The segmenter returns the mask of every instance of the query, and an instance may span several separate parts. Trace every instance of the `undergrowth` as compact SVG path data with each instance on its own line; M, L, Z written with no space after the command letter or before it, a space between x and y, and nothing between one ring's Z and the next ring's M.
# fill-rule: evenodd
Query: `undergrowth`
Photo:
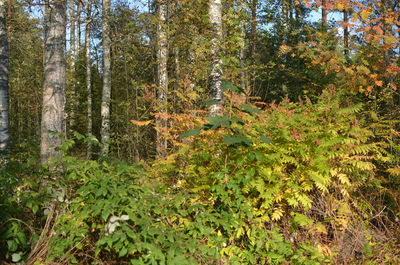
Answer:
M398 220L399 209L396 203L398 176L396 162L396 141L391 132L391 122L381 121L358 105L346 105L341 96L329 91L316 103L309 102L273 104L259 108L250 104L233 104L224 116L202 117L200 112L190 115L174 116L175 126L166 137L179 148L163 160L151 165L145 163L133 164L112 160L91 161L66 155L57 163L60 174L55 175L25 155L13 156L5 170L1 170L0 209L0 253L2 259L16 263L24 260L28 264L289 264L327 264L334 263L395 264L400 261L399 256ZM70 139L63 144L64 152L75 143ZM186 129L196 123L198 127Z

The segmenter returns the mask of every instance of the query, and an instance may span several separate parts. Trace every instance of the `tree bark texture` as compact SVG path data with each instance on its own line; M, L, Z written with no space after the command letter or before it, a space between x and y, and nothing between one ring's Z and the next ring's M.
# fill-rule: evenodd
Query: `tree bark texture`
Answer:
M7 5L5 0L0 0L0 155L8 152L9 148L9 138L10 140L9 131L9 71L9 52L6 20L7 16Z
M44 63L44 79L43 102L41 128L41 159L42 163L47 163L53 157L59 157L60 153L57 149L61 144L61 139L65 134L65 99L66 77L66 1L52 0L48 0L45 5L45 40Z
M167 20L167 5L166 0L159 0L157 3L157 18L158 16L157 25L157 74L158 90L157 97L159 108L160 113L167 113L167 107L168 99L167 101L168 87L168 74L167 70L168 52ZM167 147L167 140L163 138L160 130L166 130L167 126L167 120L161 116L156 119L156 124L158 129L157 134L157 142L156 146L157 156L162 157L166 155Z
M223 102L222 80L223 68L222 70L221 46L223 33L222 24L222 5L221 0L209 0L209 17L212 29L211 46L211 61L210 86L210 95L212 100L217 101L211 105L209 111L211 116L216 116L222 114Z
M101 129L101 139L102 145L101 152L101 156L105 157L109 155L110 141L110 112L111 90L111 50L110 27L109 23L110 11L110 0L103 0L102 4L103 14L102 28L103 32L103 88L102 92L101 115L102 120Z

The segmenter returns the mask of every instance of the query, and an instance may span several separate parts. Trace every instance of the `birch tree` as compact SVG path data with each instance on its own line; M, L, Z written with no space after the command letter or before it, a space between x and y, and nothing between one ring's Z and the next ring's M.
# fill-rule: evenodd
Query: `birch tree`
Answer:
M41 130L41 159L42 163L47 163L51 158L61 156L57 149L61 144L61 137L65 135L65 98L66 74L66 1L54 0L47 0L45 4L45 39L44 62L44 79L43 100Z
M101 156L107 156L109 152L110 130L110 111L111 89L111 51L110 28L109 24L110 8L110 0L103 0L102 4L103 16L102 24L103 38L102 40L103 44L103 88L102 92L101 115L102 122L101 125L101 139L102 145L101 152Z
M7 14L7 9L6 0L0 0L0 155L6 153L7 153L9 144L9 112L9 101L9 86L8 82L9 76L9 58L8 41L6 20Z
M223 105L222 77L223 71L222 67L221 48L220 50L223 35L222 28L222 5L221 0L209 0L209 8L208 12L211 25L212 29L211 46L211 61L210 86L210 93L211 99L215 101L210 107L209 111L211 116L216 116L221 114Z
M157 98L161 113L167 113L167 108L168 78L167 66L168 56L168 40L166 28L167 26L167 5L166 0L158 0L157 3L157 15L158 19L157 26L157 77L158 89ZM156 125L159 130L157 132L157 141L156 146L157 156L161 157L166 154L167 146L167 140L162 137L160 130L166 129L167 125L167 121L162 117L158 117L156 120Z

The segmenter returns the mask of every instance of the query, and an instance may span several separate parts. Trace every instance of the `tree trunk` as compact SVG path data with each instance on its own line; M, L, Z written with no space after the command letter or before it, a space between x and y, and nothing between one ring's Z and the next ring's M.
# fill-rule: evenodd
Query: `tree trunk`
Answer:
M47 0L45 6L45 39L44 62L44 81L43 100L41 130L41 159L42 163L47 163L51 158L61 156L57 149L61 144L61 139L65 134L65 98L66 74L66 1L52 0Z
M0 0L0 160L2 154L6 154L9 150L9 138L10 140L9 131L9 83L8 85L9 77L9 52L6 20L7 16L7 6L5 0Z
M70 63L69 67L70 73L70 83L69 87L70 91L69 92L70 96L68 100L69 100L70 109L69 118L69 124L68 122L69 128L68 130L70 133L75 125L76 114L75 112L76 104L76 82L75 73L76 69L75 65L76 61L76 37L75 39L76 32L75 28L77 17L75 11L75 0L69 0L69 7L70 29L70 60L69 58Z
M101 156L105 157L109 155L110 137L110 112L111 90L111 51L110 28L109 24L110 10L110 0L103 0L102 4L103 12L102 31L103 29L103 89L102 93L101 114L102 121L101 128L101 139L102 145L101 152Z
M251 44L250 55L251 65L253 69L251 73L250 74L250 78L249 83L250 81L249 90L247 93L250 97L254 91L255 85L256 74L255 67L256 63L257 31L257 12L258 0L252 0L251 3Z
M167 26L167 5L166 0L159 0L157 3L157 14L158 18L157 29L157 71L158 91L157 95L158 105L160 108L160 112L167 113L167 109L168 77L167 67L168 55L168 40L166 28ZM156 146L157 156L162 157L166 155L167 147L167 140L162 137L162 132L159 130L166 130L167 126L167 120L161 116L156 119L156 124L158 129L157 134L157 140Z
M246 45L245 40L246 36L246 27L244 22L241 22L240 24L240 28L241 34L240 39L241 45L239 53L240 69L241 69L240 74L240 85L242 89L245 93L245 96L250 96L250 91L247 91L246 76L246 72L245 53Z
M210 106L209 112L211 116L221 115L223 106L222 78L223 71L222 67L221 48L220 50L223 35L222 28L222 5L221 0L209 0L209 17L212 28L211 47L211 64L212 62L210 77L210 91L211 99L217 102Z
M90 44L91 38L91 4L89 1L87 5L86 29L85 30L85 43L86 65L86 79L87 101L87 133L88 137L92 137L92 129L93 125L92 116L92 93L91 82L92 78L91 71L91 60L90 56L91 42ZM92 146L90 140L87 147L87 158L91 160L92 152Z
M322 0L321 4L322 16L322 27L323 31L326 31L328 25L327 22L327 16L326 1L328 0Z
M80 1L78 1L77 8L77 45L75 49L76 49L78 57L80 55L81 47L81 20L82 2Z
M345 8L345 10L343 10L343 16L344 26L343 24L344 30L344 54L347 61L349 60L349 29L348 25L349 21L348 16L348 12Z

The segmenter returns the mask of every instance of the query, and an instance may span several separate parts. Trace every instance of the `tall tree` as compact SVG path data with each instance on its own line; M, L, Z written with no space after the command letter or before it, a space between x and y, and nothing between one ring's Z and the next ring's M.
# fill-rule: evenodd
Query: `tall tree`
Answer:
M322 0L321 2L322 18L322 29L325 30L327 29L327 6L326 4L327 0Z
M210 116L216 116L221 114L223 105L222 76L223 72L222 66L221 49L220 50L222 39L223 34L222 23L222 5L221 0L209 0L209 8L208 12L211 25L212 29L211 46L211 61L210 86L210 93L211 97L215 102L210 107Z
M76 103L76 73L75 75L76 67L75 68L76 60L76 26L77 18L75 6L75 0L69 0L69 13L70 35L70 45L69 68L70 73L69 92L70 95L69 100L70 109L69 118L69 132L75 123L76 115L75 111Z
M7 7L6 0L0 0L0 154L8 152L9 140L9 112L9 101L9 83L8 85L9 77L9 52L8 45L7 26L6 22L7 14Z
M86 67L86 81L87 103L87 134L90 138L92 135L92 129L93 125L92 114L92 88L91 84L92 80L91 67L91 60L90 56L91 46L91 24L92 20L91 15L91 3L89 0L87 3L86 30L85 28L85 45ZM90 160L92 153L92 146L89 140L87 148L87 156Z
M102 3L103 17L102 21L103 39L102 38L103 46L103 88L102 92L101 115L102 120L101 129L101 139L102 145L101 152L101 156L107 156L109 152L110 140L110 112L111 90L111 50L110 27L109 23L110 15L110 0L103 0Z
M349 25L348 27L349 20L348 16L349 14L347 9L345 8L343 11L343 25L344 31L343 35L344 39L344 51L345 57L348 62L349 59Z
M251 84L249 88L254 90L255 84L256 75L255 71L256 57L256 53L257 33L257 14L258 0L251 0L251 22L250 20L251 28L251 43L250 58L253 69L253 70L251 74L251 78L250 82ZM246 92L250 95L252 91L251 91Z
M66 1L54 0L47 0L45 4L45 39L44 62L44 79L43 100L41 130L41 159L42 163L47 163L50 158L60 156L60 152L56 149L61 145L61 137L65 135L65 99L66 77Z
M167 25L167 4L166 0L158 0L157 3L157 67L157 76L158 90L157 96L158 104L162 113L166 113L167 109L168 77L167 67L168 55L168 48ZM165 130L167 126L167 122L165 118L161 117L157 117L156 121L158 129L157 134L157 143L156 150L159 157L165 156L167 148L167 140L161 136L162 132L159 130Z
M77 13L76 17L77 23L76 27L77 31L77 46L75 48L77 52L78 56L80 54L81 48L81 21L82 5L82 1L78 1L77 6Z

